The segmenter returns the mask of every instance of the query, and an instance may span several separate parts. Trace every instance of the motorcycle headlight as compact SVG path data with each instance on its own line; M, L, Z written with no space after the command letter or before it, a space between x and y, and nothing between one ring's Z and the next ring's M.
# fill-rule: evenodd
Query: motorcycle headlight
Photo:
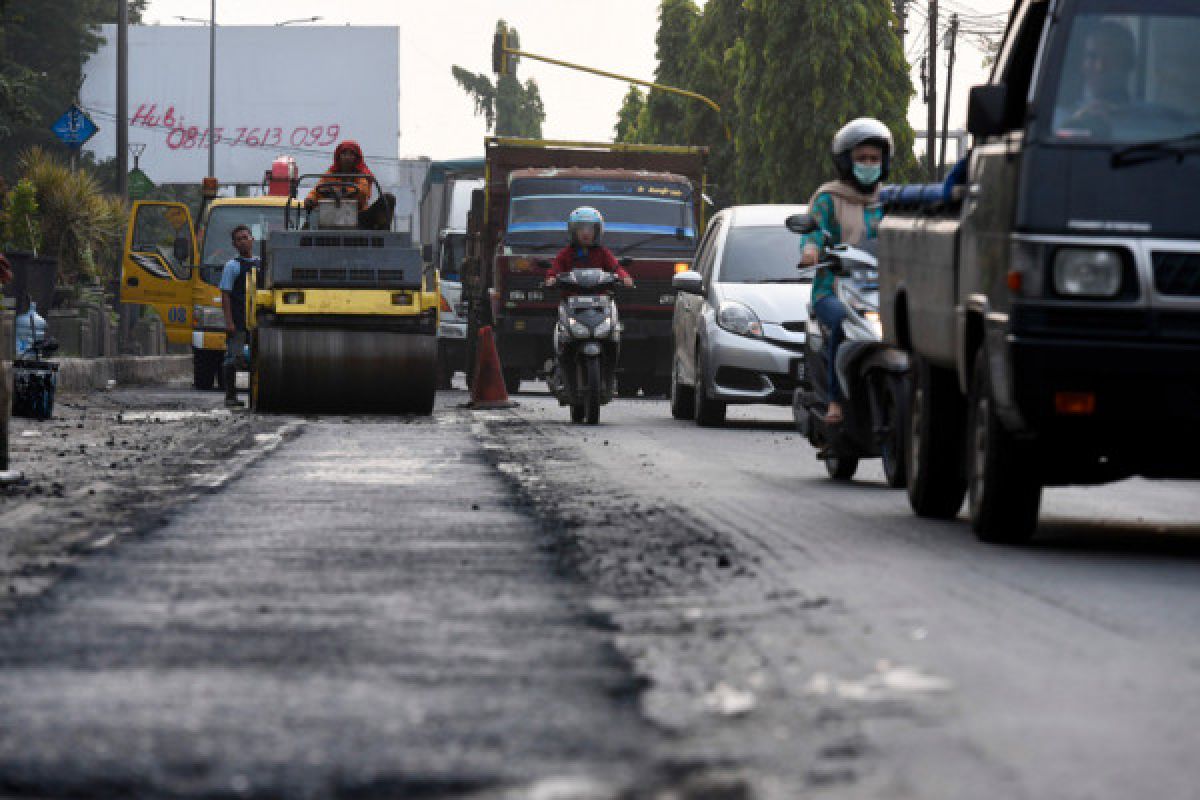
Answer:
M862 315L867 324L872 330L878 338L883 339L883 334L880 315L878 311L865 311Z
M611 332L613 327L611 318L606 318L594 329L593 335L599 338L608 336Z
M576 320L572 319L569 322L569 328L572 335L576 338L589 338L592 332L584 325Z
M733 301L727 301L722 303L718 310L717 321L720 327L732 333L740 335L761 338L763 334L762 324L753 310L741 303Z
M1113 250L1078 248L1061 248L1054 255L1053 275L1055 291L1061 296L1107 298L1117 296L1121 290L1123 263L1121 256Z

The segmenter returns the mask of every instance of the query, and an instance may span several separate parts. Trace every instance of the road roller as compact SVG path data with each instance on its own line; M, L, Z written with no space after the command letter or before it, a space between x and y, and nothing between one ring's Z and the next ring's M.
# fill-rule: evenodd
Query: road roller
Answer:
M437 333L440 291L436 269L425 266L408 233L364 228L354 194L366 177L379 193L373 176L302 175L293 181L284 231L273 231L263 249L263 264L249 276L247 325L250 336L250 407L261 412L431 414L434 407L437 373ZM296 199L299 184L309 178L322 178L314 207L307 211ZM390 218L395 201L383 204Z

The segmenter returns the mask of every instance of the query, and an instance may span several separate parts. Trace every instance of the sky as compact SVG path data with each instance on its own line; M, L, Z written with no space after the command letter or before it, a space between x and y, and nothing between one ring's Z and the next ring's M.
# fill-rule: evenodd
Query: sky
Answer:
M336 0L216 0L217 24L270 24L320 15L319 25L395 25L401 28L400 156L450 158L481 154L485 121L474 115L473 103L451 77L452 64L490 75L490 51L496 20L503 17L520 32L522 49L650 80L656 66L654 37L657 27L658 0ZM628 85L524 59L517 76L537 79L547 114L544 130L546 138L611 141L617 112ZM964 121L967 88L986 79L981 52L969 46L960 46L951 105L951 128L962 128ZM151 24L192 24L176 17L209 18L210 0L150 0L144 21ZM1008 10L1011 0L941 0L944 21L950 10L987 15ZM916 39L922 31L927 0L912 2L908 50L918 60L925 47ZM909 114L915 128L925 128L925 109L919 91ZM319 65L318 54L297 54L310 67ZM945 51L939 53L939 83L944 82ZM345 58L354 54L328 54Z

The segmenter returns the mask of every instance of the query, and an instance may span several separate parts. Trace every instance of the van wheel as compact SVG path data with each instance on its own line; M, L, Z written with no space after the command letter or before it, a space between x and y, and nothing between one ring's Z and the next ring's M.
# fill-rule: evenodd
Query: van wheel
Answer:
M1032 448L1016 439L1000 422L995 410L985 352L981 349L976 355L969 402L966 457L970 519L973 530L981 541L997 544L1020 544L1028 541L1036 531L1042 487L1032 458Z
M963 472L963 433L965 410L953 373L933 366L917 355L914 359L912 387L908 405L909 420L905 450L907 457L907 490L911 507L918 516L942 519L955 518L961 506L967 488Z
M670 382L670 409L673 418L679 420L690 420L694 418L695 410L695 387L685 386L679 382L676 368L672 371Z
M706 383L706 369L701 351L697 351L695 364L696 370L696 383L694 389L694 417L697 424L703 427L714 427L721 426L725 421L727 409L726 404L708 397Z

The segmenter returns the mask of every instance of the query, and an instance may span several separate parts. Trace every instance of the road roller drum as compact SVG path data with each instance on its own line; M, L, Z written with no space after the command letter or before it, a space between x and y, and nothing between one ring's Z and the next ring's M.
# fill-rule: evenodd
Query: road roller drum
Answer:
M432 414L436 394L437 346L436 336L406 332L274 327L262 327L257 330L251 389L254 409L261 411L340 413Z

